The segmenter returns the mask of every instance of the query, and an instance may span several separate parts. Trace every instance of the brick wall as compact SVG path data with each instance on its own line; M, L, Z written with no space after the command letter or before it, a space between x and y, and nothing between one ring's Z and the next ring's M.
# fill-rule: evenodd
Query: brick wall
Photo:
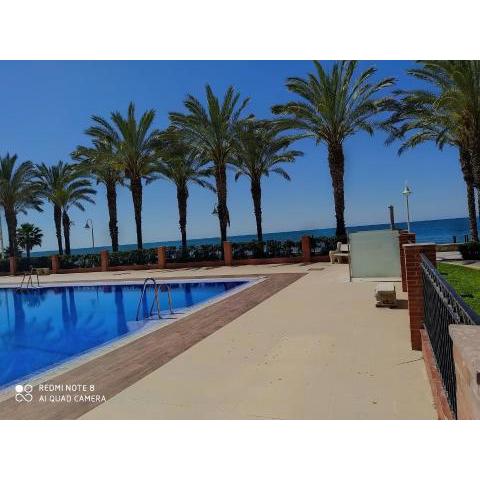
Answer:
M450 335L452 339L456 378L457 400L457 419L480 419L480 326L464 325L450 325Z
M436 246L432 243L423 243L419 244L407 244L403 245L405 259L406 279L408 295L408 305L410 321L411 345L413 350L421 350L422 346L420 330L423 328L424 312L423 286L421 266L420 267L421 260L420 256L423 252L435 267L436 265Z
M432 393L433 399L437 414L439 420L454 420L454 415L450 408L448 401L447 396L435 358L428 335L425 329L420 330L421 337L423 357Z
M406 275L405 256L403 246L410 243L415 243L416 239L416 234L405 230L400 232L399 237L400 259L401 271L402 289L403 293L407 291Z

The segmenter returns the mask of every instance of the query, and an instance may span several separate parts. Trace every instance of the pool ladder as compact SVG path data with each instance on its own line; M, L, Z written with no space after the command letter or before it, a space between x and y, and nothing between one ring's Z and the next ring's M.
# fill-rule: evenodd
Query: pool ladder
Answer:
M148 283L152 283L154 288L154 298L150 309L149 316L143 318L151 318L154 314L154 310L156 306L156 316L161 320L160 305L160 301L159 294L161 290L161 286L157 284L156 280L151 277L148 278L146 278L143 284L142 292L137 306L136 321L138 321L140 313L142 302L146 294L146 290ZM172 299L171 294L171 290L170 285L166 284L162 286L164 286L167 292L168 298L168 302L170 314L174 314Z
M17 291L20 290L28 289L29 287L34 288L35 288L33 281L33 277L35 274L36 278L37 287L40 287L38 271L37 271L32 267L30 271L31 272L24 272L21 283L20 284L17 288Z

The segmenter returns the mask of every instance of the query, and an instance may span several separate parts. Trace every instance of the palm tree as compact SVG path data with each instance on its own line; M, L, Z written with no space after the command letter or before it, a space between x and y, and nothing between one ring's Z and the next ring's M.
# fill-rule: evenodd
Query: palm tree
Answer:
M59 255L70 254L70 230L71 222L68 213L69 209L73 204L83 211L84 208L81 202L86 201L94 203L90 196L95 193L89 181L85 176L85 172L76 165L68 164L60 160L57 164L48 166L44 163L36 166L36 176L41 187L41 194L45 198L53 205L54 213L54 219ZM64 253L62 238L62 223L65 242L65 251Z
M183 139L180 131L174 128L169 128L161 135L162 143L158 151L161 161L159 164L158 170L161 175L175 184L176 188L178 209L179 213L179 223L181 234L182 250L185 254L187 247L187 234L186 230L187 220L187 205L189 194L189 184L193 183L215 192L215 188L205 179L213 175L213 169L206 166L210 162L200 155L196 150L191 148Z
M222 101L213 93L211 88L208 84L206 88L207 110L199 100L192 95L188 95L184 103L187 110L187 114L172 112L168 115L174 127L178 128L188 143L196 148L203 158L210 160L213 164L217 195L217 205L216 209L219 220L221 241L227 241L227 227L230 222L227 201L227 186L226 165L233 159L236 126L249 100L248 98L240 102L240 94L235 92L233 87L228 88Z
M263 241L261 200L262 196L261 181L263 176L267 177L272 173L277 174L290 181L290 175L279 165L294 162L296 157L303 155L303 152L287 149L296 138L292 136L281 136L278 127L272 122L249 119L239 124L237 131L235 154L232 164L237 168L235 180L239 179L242 175L249 176L257 230L257 237L259 242Z
M23 223L17 230L17 242L20 247L26 251L26 257L29 261L31 251L34 246L41 246L42 242L43 234L40 228L30 223Z
M118 167L118 161L114 150L112 144L107 142L93 140L93 147L78 146L72 154L73 159L79 161L82 169L96 178L97 184L101 183L105 185L109 215L109 229L113 252L117 252L119 248L117 205L117 193L116 188L117 184L123 185L123 176L122 172Z
M399 151L399 155L408 149L432 140L442 151L445 145L449 145L457 149L460 166L462 171L467 190L467 199L471 236L474 241L478 241L478 236L475 197L475 181L470 142L470 133L468 127L457 120L461 117L461 112L456 112L451 103L443 101L442 97L448 95L448 92L455 88L452 84L453 79L443 74L436 68L426 67L410 70L409 73L416 78L428 81L433 90L413 90L409 91L401 90L395 92L398 98L392 105L392 115L382 124L390 134L387 140L387 144L397 139L403 140Z
M84 132L96 141L110 145L115 153L114 162L116 167L122 169L129 180L129 185L133 201L138 249L143 249L142 228L142 221L143 179L147 184L158 178L157 167L156 147L158 146L159 130L151 128L155 117L155 110L145 111L137 122L134 103L130 103L128 109L127 116L123 117L120 112L113 112L110 117L111 123L99 116L92 116L94 125Z
M373 135L375 127L374 119L388 99L378 97L378 93L395 82L392 77L371 83L376 71L376 67L371 67L355 75L358 61L336 61L330 71L326 71L318 61L314 61L316 74L309 74L306 79L295 77L288 78L286 85L289 90L299 96L299 99L285 104L272 107L272 112L283 116L277 120L278 125L284 128L297 130L303 132L303 137L313 138L318 143L324 143L328 149L328 162L333 190L336 221L336 236L345 238L346 232L344 214L345 209L344 194L344 158L343 141L361 130Z
M35 169L33 163L29 161L23 162L16 166L18 158L16 154L11 156L7 153L5 157L0 157L0 205L4 208L9 240L9 255L14 257L17 250L17 239L16 235L17 227L17 215L20 213L26 214L28 209L32 208L38 211L42 211L41 207L42 203L39 192L39 186L35 179Z
M82 202L96 203L95 202L92 197L96 192L91 186L90 181L84 177L84 173L80 170L71 165L70 177L60 193L59 198L62 209L62 221L65 244L65 255L71 255L70 236L71 220L69 214L70 208L74 206L83 212L85 209Z

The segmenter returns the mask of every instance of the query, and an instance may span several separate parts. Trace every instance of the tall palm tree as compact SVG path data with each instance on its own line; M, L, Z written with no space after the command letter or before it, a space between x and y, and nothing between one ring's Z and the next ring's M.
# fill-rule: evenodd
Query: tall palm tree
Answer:
M39 164L36 168L36 176L41 187L41 195L49 201L53 205L54 213L54 219L59 255L70 254L70 229L71 223L68 211L71 206L75 205L83 211L84 208L81 202L86 201L94 203L91 197L95 192L86 176L85 172L76 165L66 163L60 160L58 163L53 165ZM65 252L63 248L62 233L62 224L65 243Z
M101 183L105 185L109 215L109 229L113 252L117 252L119 248L117 205L117 184L123 185L123 173L118 167L118 161L112 144L104 141L99 141L93 140L93 147L78 146L76 150L72 153L72 158L80 162L80 166L87 173L89 173L96 179L97 183Z
M70 177L68 181L64 186L59 196L60 203L62 210L62 218L63 232L65 244L65 254L70 256L71 252L70 237L71 220L69 214L70 207L76 207L83 212L85 209L82 202L95 203L92 197L96 192L92 187L90 181L84 177L84 173L73 165L71 165Z
M281 164L294 162L297 157L304 154L300 151L287 149L297 137L281 135L278 128L273 122L249 119L238 125L233 163L237 170L235 180L239 179L243 175L249 177L257 230L257 237L259 242L263 242L262 219L262 190L261 185L262 177L268 177L272 173L278 174L287 180L291 180L289 174L282 168Z
M63 255L62 228L62 208L60 195L69 173L70 166L62 161L60 161L54 165L46 165L44 162L36 166L36 176L41 187L41 193L44 198L53 205L54 221L56 235L59 255Z
M387 144L399 139L403 141L398 154L425 142L432 141L442 150L446 144L457 149L459 161L467 191L467 202L471 236L474 241L478 241L478 235L475 200L475 181L470 142L470 130L458 120L462 113L451 109L452 104L442 101L442 97L453 88L452 83L453 79L439 72L436 68L432 70L428 65L422 68L414 69L408 71L413 77L428 81L433 90L400 90L395 92L398 98L391 106L392 115L382 124L390 134L387 140Z
M158 152L161 160L157 169L162 176L175 184L176 188L178 209L179 213L179 224L181 233L182 249L184 253L187 248L187 205L189 194L189 184L192 183L215 192L215 189L206 179L213 175L213 169L207 166L209 160L199 155L198 151L188 145L182 137L181 132L174 128L170 128L163 132L161 137L162 141Z
M343 145L345 139L362 130L372 135L376 125L374 119L386 102L385 98L380 98L377 94L394 83L394 78L387 78L372 83L377 68L370 67L356 75L358 61L336 61L330 71L326 71L318 61L314 61L316 74L309 74L307 78L289 77L286 83L287 88L301 98L283 105L277 105L272 108L273 113L283 115L277 121L279 126L303 132L303 136L313 138L318 143L324 143L328 149L328 162L333 190L336 221L336 236L345 238L346 232L344 214L345 209L344 194L344 175L345 165Z
M189 144L195 147L203 158L210 160L213 164L217 195L217 205L216 210L219 220L221 241L227 241L227 227L230 222L227 201L227 182L226 167L233 157L236 126L249 100L248 98L240 102L240 94L235 92L233 87L228 88L221 102L208 84L206 90L207 107L205 108L199 100L192 95L188 95L184 103L188 113L187 114L172 112L168 115L173 126L181 130L184 137Z
M14 256L17 251L17 215L20 213L26 214L28 209L32 208L38 211L42 211L41 207L42 203L39 191L39 186L35 179L35 169L33 163L28 160L17 165L18 155L11 156L7 153L5 157L0 157L0 205L4 208L9 240L9 252L10 256Z
M147 184L154 180L158 177L157 166L156 148L158 144L159 130L152 128L155 115L155 110L146 110L137 122L134 104L130 102L126 118L119 112L113 112L110 117L111 123L100 116L92 116L94 125L86 130L86 134L93 137L94 141L105 143L112 146L116 166L124 171L130 187L134 209L136 227L137 245L138 250L143 248L142 229L142 220L143 180Z
M23 223L17 230L17 241L20 248L25 249L26 257L29 261L31 251L33 247L42 245L43 234L40 228L30 223Z

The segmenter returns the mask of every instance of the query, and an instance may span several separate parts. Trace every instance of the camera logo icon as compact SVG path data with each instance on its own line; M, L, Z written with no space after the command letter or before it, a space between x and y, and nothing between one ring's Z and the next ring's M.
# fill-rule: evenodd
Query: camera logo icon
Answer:
M29 384L28 384L23 385L19 384L15 386L15 400L18 402L22 402L24 401L28 403L32 401L33 399L32 390L33 392L33 386Z

